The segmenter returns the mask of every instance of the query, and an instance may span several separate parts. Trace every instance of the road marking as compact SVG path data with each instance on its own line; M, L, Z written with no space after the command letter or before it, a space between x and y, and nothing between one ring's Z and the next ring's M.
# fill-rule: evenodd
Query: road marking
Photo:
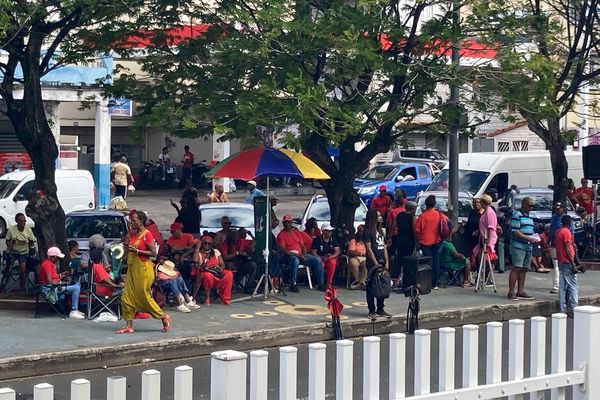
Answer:
M313 315L325 315L329 314L329 310L326 307L310 305L282 305L274 308L276 311L287 314L302 315L308 316Z
M277 300L266 300L268 301L263 301L263 304L277 306L286 304L285 302Z
M352 304L353 306L362 307L366 307L368 306L367 302L353 302Z
M235 314L230 314L231 319L232 318L239 319L250 319L255 317L251 314L237 313Z
M259 316L275 316L279 315L279 313L272 311L258 311L254 313Z

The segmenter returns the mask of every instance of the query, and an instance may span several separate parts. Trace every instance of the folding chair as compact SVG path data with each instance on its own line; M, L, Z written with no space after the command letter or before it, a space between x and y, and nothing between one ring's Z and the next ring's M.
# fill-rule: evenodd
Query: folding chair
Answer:
M311 276L311 272L310 267L302 264L300 264L298 268L299 273L302 269L303 270L307 277L308 284L310 289L312 290L313 288L312 280Z
M445 275L447 283L447 286L451 286L453 285L458 286L462 286L461 280L461 276L463 272L464 268L460 270L454 270L450 268L446 268L446 273Z
M55 312L63 319L67 319L67 314L66 293L57 291L62 286L66 286L66 283L56 284L41 284L39 281L39 268L35 274L35 318L39 318L42 313L50 310Z
M0 292L9 293L14 290L20 290L20 273L19 264L16 259L12 259L12 264L8 252L4 251L2 254L0 263L1 269ZM25 289L26 293L30 293L35 292L35 278L33 281L29 274L35 271L27 267L26 272L26 284Z
M90 265L88 274L89 278L88 285L87 308L87 318L91 320L97 317L101 312L108 312L119 319L121 319L120 297L122 293L120 289L113 290L112 287L99 283L94 283L94 273L92 265ZM109 287L112 291L112 296L105 296L97 292L98 287Z

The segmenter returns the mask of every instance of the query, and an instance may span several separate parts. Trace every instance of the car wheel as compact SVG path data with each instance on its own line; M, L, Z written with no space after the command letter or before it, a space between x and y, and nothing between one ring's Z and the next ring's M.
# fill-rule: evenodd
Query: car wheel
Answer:
M5 221L3 220L5 219L0 218L0 238L4 238L6 236L7 232L7 226Z

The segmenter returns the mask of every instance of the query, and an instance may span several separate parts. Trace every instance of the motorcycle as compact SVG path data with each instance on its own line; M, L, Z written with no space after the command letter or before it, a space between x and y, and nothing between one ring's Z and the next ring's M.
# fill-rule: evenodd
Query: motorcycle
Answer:
M138 186L148 188L169 188L176 187L179 182L176 172L175 166L166 166L163 171L163 167L160 163L152 161L143 161L140 169Z
M205 160L201 160L203 161L194 164L192 168L192 185L198 187L208 185L206 186L212 187L212 179L206 177L204 174L210 170ZM186 184L182 178L179 183L179 187L183 188Z

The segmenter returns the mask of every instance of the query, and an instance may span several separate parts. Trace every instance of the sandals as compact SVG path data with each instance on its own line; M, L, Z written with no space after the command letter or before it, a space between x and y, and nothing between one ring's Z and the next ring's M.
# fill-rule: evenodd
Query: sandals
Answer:
M470 282L465 282L467 283L463 283L462 286L463 287L465 288L474 287L474 284Z
M127 334L134 333L134 331L133 327L127 326L123 327L125 328L119 329L119 330L114 333L116 334Z
M162 317L163 331L164 332L168 332L170 328L170 326L171 320L170 315L166 314Z

